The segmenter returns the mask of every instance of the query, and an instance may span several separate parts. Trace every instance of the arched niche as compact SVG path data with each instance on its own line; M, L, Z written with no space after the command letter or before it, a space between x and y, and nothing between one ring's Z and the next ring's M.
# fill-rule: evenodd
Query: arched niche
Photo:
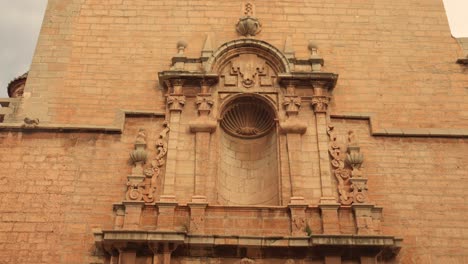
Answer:
M260 95L247 93L234 96L223 104L220 112L219 151L217 178L217 185L218 203L226 205L276 205L280 204L278 157L277 113L270 101Z

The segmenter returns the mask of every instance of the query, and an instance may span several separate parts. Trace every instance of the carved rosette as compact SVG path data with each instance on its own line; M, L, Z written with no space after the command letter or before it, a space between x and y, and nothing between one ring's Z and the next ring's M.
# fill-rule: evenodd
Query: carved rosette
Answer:
M313 96L312 101L312 103L311 101L315 113L326 113L328 108L328 106L330 99L328 96Z
M357 144L356 137L353 131L348 131L348 143L343 143L339 142L335 133L333 126L329 126L328 133L330 137L329 152L332 159L331 163L335 177L338 183L338 190L340 203L344 205L356 204L360 204L368 202L367 193L367 178L362 175L361 168L363 160L363 156L360 152L360 148Z
M129 175L127 185L126 200L135 201L143 201L149 203L154 201L154 193L156 189L156 181L160 174L161 169L165 163L164 159L167 153L167 133L169 132L169 128L165 122L164 125L164 129L160 134L156 145L157 153L155 159L151 161L151 165L148 169L143 167L147 160L146 144L146 132L142 129L139 130L135 143L135 150L130 155L131 160L135 166L132 170L132 175Z

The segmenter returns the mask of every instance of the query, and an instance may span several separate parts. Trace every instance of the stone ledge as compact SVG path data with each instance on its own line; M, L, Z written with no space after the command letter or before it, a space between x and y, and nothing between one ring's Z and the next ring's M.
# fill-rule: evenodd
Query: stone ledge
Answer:
M370 131L372 136L399 137L432 137L455 138L468 138L468 129L456 129L434 128L386 128L376 129L374 125L374 113L333 113L329 116L332 118L339 119L346 119L367 120L369 121Z
M95 237L96 241L109 242L177 242L190 245L224 245L247 246L270 247L270 246L287 247L310 247L322 245L331 246L372 246L401 247L401 243L403 239L391 236L375 235L314 235L301 237L283 236L257 236L213 235L190 235L184 232L158 231L128 230L104 230L95 232Z
M125 119L129 116L148 116L165 117L165 113L161 112L146 111L132 110L119 110L115 121L113 125L105 126L93 125L71 124L58 124L52 123L42 124L40 123L36 126L32 128L28 128L24 127L24 123L14 122L16 123L0 123L0 131L4 130L11 131L17 131L38 132L91 132L114 133L122 133L124 129Z
M218 235L190 235L184 232L152 231L130 230L95 230L94 233L96 246L103 248L112 248L115 243L117 245L122 243L148 245L156 243L173 243L191 250L211 248L257 248L263 250L275 250L283 248L310 250L308 249L332 248L343 251L350 250L364 250L385 251L388 258L394 257L398 252L401 247L402 239L391 236L371 235L314 235L301 237L279 236L240 236Z

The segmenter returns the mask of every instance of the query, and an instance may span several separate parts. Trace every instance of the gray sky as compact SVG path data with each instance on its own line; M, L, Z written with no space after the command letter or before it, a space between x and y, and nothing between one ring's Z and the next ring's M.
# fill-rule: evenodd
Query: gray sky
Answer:
M6 87L11 80L27 71L31 62L39 33L46 6L47 0L0 0L0 97L8 97ZM468 15L466 15L468 8L468 0L443 0L446 8L453 36L458 37L468 37Z

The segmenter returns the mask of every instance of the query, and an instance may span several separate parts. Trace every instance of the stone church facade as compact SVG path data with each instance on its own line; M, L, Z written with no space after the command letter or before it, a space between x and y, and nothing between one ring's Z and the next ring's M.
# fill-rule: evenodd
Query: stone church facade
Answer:
M107 263L111 264L202 263L342 264L401 263L468 263L467 197L468 129L468 75L463 50L451 36L441 0L354 1L204 1L50 0L30 71L11 82L7 90L11 98L1 100L0 117L0 263Z

